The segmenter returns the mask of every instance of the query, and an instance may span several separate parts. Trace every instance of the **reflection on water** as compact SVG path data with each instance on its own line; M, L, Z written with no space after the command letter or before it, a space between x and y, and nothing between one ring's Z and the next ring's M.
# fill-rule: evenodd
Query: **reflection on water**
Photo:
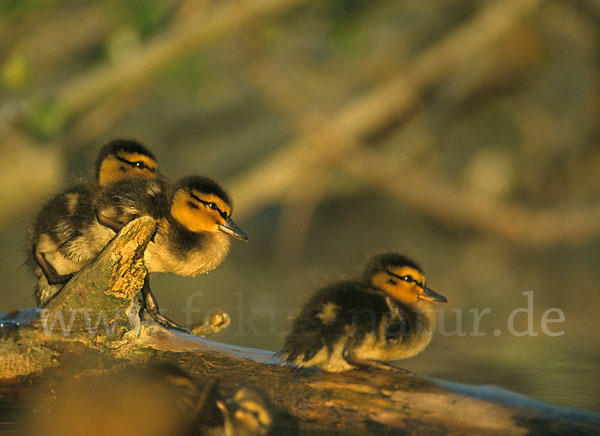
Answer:
M421 355L404 362L398 362L398 365L422 374L449 381L477 385L494 385L517 392L548 403L592 411L600 412L600 362L598 350L575 346L554 348L551 338L511 338L506 340L468 337L436 338L428 350Z

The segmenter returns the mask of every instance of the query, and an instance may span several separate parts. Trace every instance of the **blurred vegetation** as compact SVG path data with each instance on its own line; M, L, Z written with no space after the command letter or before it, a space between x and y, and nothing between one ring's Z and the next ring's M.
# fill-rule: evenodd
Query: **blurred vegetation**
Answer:
M600 252L600 4L595 0L440 0L395 2L348 0L313 2L298 0L160 0L113 1L22 0L0 2L0 267L0 312L32 305L33 277L22 264L28 224L42 203L65 186L92 175L92 164L99 147L113 137L135 137L156 152L163 171L172 177L195 172L215 177L230 189L237 205L233 215L251 236L249 245L234 242L229 259L216 272L194 279L162 275L152 279L160 304L174 320L187 321L181 310L191 303L194 322L213 308L227 309L233 325L218 340L275 350L279 347L289 317L312 289L328 281L355 274L368 254L389 248L411 254L425 265L431 287L445 294L450 302L444 309L446 331L454 331L459 308L465 336L437 336L426 353L402 365L419 372L464 382L492 383L564 405L600 410L600 335L598 279ZM506 328L510 311L528 304L523 292L534 290L534 324L539 336L511 337ZM553 338L540 333L541 316L548 308L561 308L566 320L550 327L565 334ZM479 323L483 336L473 336L472 308L492 309ZM518 315L518 331L527 328L525 316Z

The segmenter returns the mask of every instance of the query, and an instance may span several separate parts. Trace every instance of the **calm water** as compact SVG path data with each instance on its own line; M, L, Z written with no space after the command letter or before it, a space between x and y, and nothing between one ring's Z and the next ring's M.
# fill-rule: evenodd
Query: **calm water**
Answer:
M515 338L499 341L491 341L485 338L444 338L433 343L424 354L405 362L399 362L401 366L416 372L445 380L476 385L494 385L517 392L548 403L591 411L600 412L600 356L597 344L590 348L583 346L553 346L552 339L534 338Z

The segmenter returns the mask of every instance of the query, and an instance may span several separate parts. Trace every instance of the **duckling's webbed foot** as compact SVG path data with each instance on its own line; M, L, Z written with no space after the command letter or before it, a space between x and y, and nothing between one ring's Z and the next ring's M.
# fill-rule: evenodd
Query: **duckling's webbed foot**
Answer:
M160 313L158 305L156 299L152 293L150 288L148 278L146 277L142 290L143 304L145 310L148 314L153 319L159 324L168 329L173 329L185 332L185 333L192 334L191 330L190 330L185 327L181 326Z
M377 360L365 359L359 357L351 350L345 349L342 354L342 356L347 363L353 366L365 369L377 369L382 370L391 371L403 374L414 374L406 369L396 367L392 365Z
M49 285L55 285L64 284L68 282L73 275L74 274L63 274L65 275L58 274L54 267L48 262L43 253L39 252L36 246L34 244L33 251L34 259L39 266L43 273L46 278Z

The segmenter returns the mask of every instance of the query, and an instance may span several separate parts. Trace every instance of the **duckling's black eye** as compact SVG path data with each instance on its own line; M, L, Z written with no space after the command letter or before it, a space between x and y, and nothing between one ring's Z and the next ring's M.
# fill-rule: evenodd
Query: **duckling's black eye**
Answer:
M404 275L406 276L399 277L404 281L405 281L409 283L412 283L416 281L413 277L409 275Z
M142 169L143 169L147 168L146 164L142 161L137 161L132 164L137 168Z
M212 202L207 202L206 204L210 209L215 210L219 210L217 204Z

